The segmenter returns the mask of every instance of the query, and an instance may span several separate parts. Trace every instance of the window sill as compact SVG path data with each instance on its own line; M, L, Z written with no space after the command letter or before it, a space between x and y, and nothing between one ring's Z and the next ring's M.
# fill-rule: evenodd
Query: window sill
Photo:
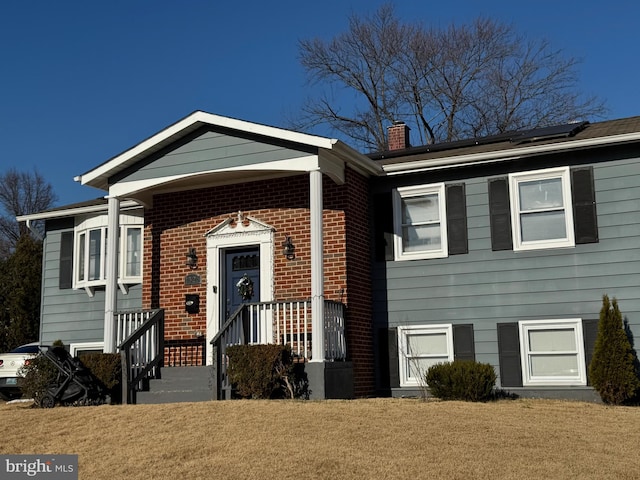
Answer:
M528 244L522 245L518 245L514 243L514 252L526 252L543 250L564 249L575 248L575 242L563 242L565 243L556 242L552 243L550 242L548 243Z
M85 290L88 297L93 298L96 290L104 290L106 287L106 282L99 283L95 283L90 285L78 285L74 286L74 289L79 290ZM128 295L131 286L138 285L142 283L142 281L122 281L118 280L118 287L120 291L121 291L123 295Z
M393 261L400 261L423 260L444 258L448 258L448 252L437 251L439 252L419 252L407 254L402 254L395 257Z

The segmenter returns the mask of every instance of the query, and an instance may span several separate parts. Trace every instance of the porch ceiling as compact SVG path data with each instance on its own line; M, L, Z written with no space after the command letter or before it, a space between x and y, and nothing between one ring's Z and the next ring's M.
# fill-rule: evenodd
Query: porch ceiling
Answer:
M139 184L122 183L114 185L110 190L110 195L134 200L143 205L151 207L153 203L153 196L158 194L171 193L218 186L235 184L298 175L300 171L284 171L244 170L240 171L207 172L176 178L163 178L151 183L147 182Z

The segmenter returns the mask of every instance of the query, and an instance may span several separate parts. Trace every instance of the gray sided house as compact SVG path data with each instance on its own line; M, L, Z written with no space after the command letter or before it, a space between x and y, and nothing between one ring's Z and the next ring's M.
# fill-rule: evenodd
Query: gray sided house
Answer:
M472 359L494 365L500 387L516 395L590 399L595 398L587 373L597 331L597 324L603 293L618 299L637 346L640 334L640 117L590 124L586 122L443 145L401 149L372 156L383 168L384 174L371 180L373 234L375 243L372 272L377 379L380 390L396 396L411 395L421 386L419 376L432 363L457 359Z
M74 355L84 352L102 351L104 342L105 277L104 264L94 260L85 262L85 258L97 259L101 257L107 221L107 200L96 199L50 210L41 214L31 216L45 219L45 231L43 259L43 277L41 305L40 342L49 345L61 339ZM130 275L125 281L119 282L118 304L124 311L142 308L141 277L138 271L136 275ZM144 209L136 202L128 202L122 206L121 219L121 235L129 239L141 234L144 220Z
M390 151L365 156L338 141L196 112L76 178L83 184L103 190L107 198L20 217L21 221L46 220L40 340L46 344L61 338L74 354L87 350L120 351L130 366L127 399L135 402L139 378L168 378L168 366L215 367L213 398L229 398L224 352L229 345L240 343L288 343L305 367L316 398L380 395L417 396L427 366L460 358L493 364L500 388L518 395L596 400L587 375L603 293L617 298L637 346L640 339L640 117L589 124L585 122L439 145L410 147L408 128L400 123L390 127Z

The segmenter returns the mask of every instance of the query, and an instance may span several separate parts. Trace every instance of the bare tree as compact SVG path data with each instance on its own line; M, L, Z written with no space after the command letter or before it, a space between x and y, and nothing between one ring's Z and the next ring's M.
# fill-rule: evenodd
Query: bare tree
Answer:
M325 84L330 87L343 87L357 94L353 102L344 102L343 108L326 92L318 98L310 100L303 109L303 117L298 127L307 127L325 123L361 144L370 145L384 145L386 135L385 126L398 117L398 108L402 103L396 83L398 64L412 34L412 27L403 25L394 17L392 7L384 6L374 16L360 19L354 15L350 19L348 31L327 42L317 39L300 41L300 61L313 82Z
M52 187L37 170L32 173L20 172L15 169L10 169L0 175L0 259L6 259L12 254L21 236L27 232L25 225L18 224L15 217L45 210L51 207L57 198Z
M606 112L603 102L595 97L586 97L578 91L577 59L563 57L562 51L552 49L547 41L528 41L517 33L513 26L482 18L461 26L452 25L444 29L426 28L416 23L403 24L396 18L392 5L386 4L371 16L350 18L348 31L327 42L317 39L300 41L300 60L311 82L327 87L318 97L308 100L296 127L305 128L326 124L365 148L378 151L386 149L386 127L399 119L407 122L423 144L450 141L603 116ZM354 102L337 101L328 93L340 90L354 94Z

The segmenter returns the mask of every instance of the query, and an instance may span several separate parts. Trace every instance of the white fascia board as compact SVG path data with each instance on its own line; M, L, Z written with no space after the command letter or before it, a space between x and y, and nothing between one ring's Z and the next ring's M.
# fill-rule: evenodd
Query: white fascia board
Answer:
M324 137L301 133L275 127L268 126L216 115L200 111L193 114L199 118L201 122L232 129L293 142L321 148L331 149L334 140Z
M105 204L57 210L49 212L45 212L23 215L15 218L18 222L50 219L57 218L77 216L79 215L103 212L108 211L108 206L105 202ZM136 202L131 200L125 200L121 202L121 209L132 209L143 208L143 206Z
M335 140L326 138L258 124L212 114L200 111L196 111L187 117L168 127L133 147L92 170L74 178L83 185L90 184L96 180L109 175L109 172L130 160L151 151L159 145L165 143L169 143L173 138L194 130L203 125L209 125L218 126L244 132L275 138L320 148L331 149Z
M319 169L319 163L318 156L314 155L309 156L258 164L253 164L206 171L201 171L194 173L188 173L148 179L128 182L122 181L111 186L109 192L110 196L122 197L126 196L161 185L166 184L190 177L231 172L254 171L276 171L307 172Z
M383 170L389 175L412 173L468 164L478 164L512 160L528 156L594 147L599 147L636 141L640 141L640 132L565 142L555 144L539 145L501 151L494 151L475 154L452 156L383 166Z
M346 162L346 164L355 170L365 175L379 175L383 174L383 168L378 163L366 156L355 150L343 142L334 139L332 151Z

